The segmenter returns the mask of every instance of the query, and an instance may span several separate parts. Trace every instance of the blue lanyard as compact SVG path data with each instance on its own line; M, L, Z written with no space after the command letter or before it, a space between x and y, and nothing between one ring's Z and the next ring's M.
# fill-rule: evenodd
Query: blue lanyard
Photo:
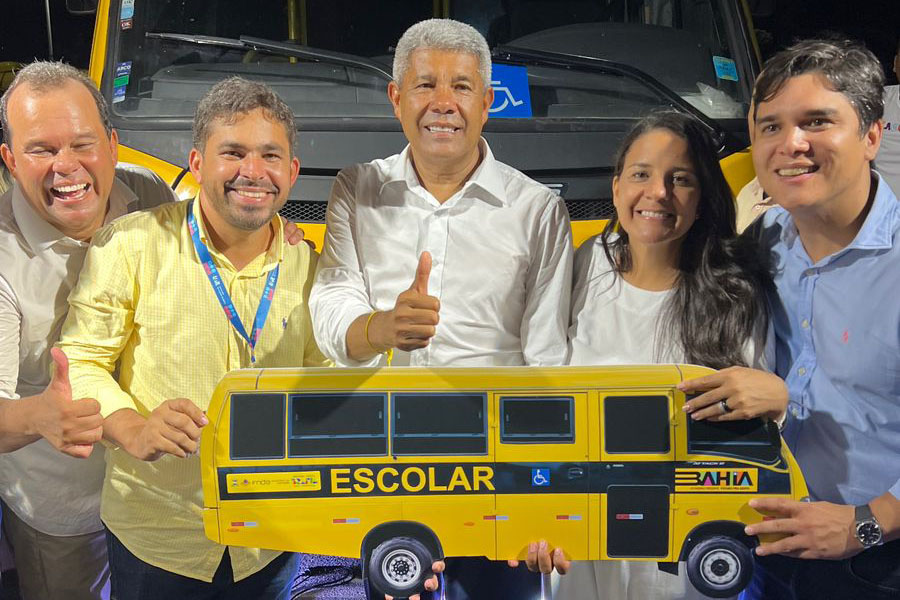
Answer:
M187 221L195 249L216 295L227 317L234 328L248 344L251 350L251 362L255 362L255 347L271 307L278 278L280 265L276 265L269 273L256 314L252 331L252 335L248 335L243 325L206 245L201 241L197 222L192 211L192 200L187 206Z

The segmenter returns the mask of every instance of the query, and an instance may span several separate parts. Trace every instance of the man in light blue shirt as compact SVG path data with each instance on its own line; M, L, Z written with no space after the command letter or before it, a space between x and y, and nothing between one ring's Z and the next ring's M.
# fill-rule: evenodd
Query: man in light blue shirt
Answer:
M775 288L770 298L776 342L776 373L784 379L790 394L784 436L806 476L813 502L802 503L784 499L751 500L751 506L776 518L747 527L746 534L781 533L785 538L758 546L755 576L743 599L897 598L900 593L900 297L900 207L896 196L870 167L881 141L883 72L876 58L864 48L849 44L806 40L772 57L756 82L751 123L754 166L762 186L779 206L768 211L750 230L771 253ZM746 372L698 398L707 411L718 405L724 414L743 404L759 380Z

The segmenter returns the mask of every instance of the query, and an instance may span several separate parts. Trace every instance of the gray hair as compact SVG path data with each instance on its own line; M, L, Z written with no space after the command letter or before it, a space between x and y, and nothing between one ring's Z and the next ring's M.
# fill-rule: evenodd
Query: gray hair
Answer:
M234 76L218 82L206 93L197 105L192 128L193 146L202 152L210 135L213 121L219 119L229 124L234 122L239 115L243 115L257 109L262 109L266 117L272 121L283 125L289 142L289 152L294 156L294 145L296 134L293 111L268 85Z
M843 94L854 108L859 120L859 131L861 136L877 121L882 118L884 110L883 97L884 74L880 63L873 53L861 45L848 40L835 41L813 39L801 41L778 53L768 60L755 85L753 96L754 110L753 117L755 121L759 104L771 100L791 78L805 74L817 74L822 76L831 90Z
M4 142L9 145L11 141L11 131L8 116L8 101L15 89L22 85L27 85L37 94L58 90L70 81L81 83L90 93L98 111L99 116L108 138L111 134L112 130L108 105L92 80L81 71L63 62L35 61L20 69L12 82L0 99L0 126L2 126Z
M393 79L399 86L409 66L411 54L418 49L433 49L471 54L475 56L478 62L478 70L487 91L490 86L491 76L491 57L488 45L484 37L470 25L450 19L429 19L417 23L408 28L397 43L393 64Z

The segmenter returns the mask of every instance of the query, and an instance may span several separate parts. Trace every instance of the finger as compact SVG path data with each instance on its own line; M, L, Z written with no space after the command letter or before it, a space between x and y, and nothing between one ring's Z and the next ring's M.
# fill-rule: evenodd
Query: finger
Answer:
M410 289L427 296L428 278L429 280L432 264L432 258L429 252L423 251L419 258L414 282Z
M772 519L749 525L745 527L745 534L750 535L775 534L797 534L802 528L798 520L791 518L782 518L780 519Z
M175 411L169 411L163 414L163 423L170 429L183 434L192 440L199 440L202 433L201 429L197 427L193 420L183 413Z
M721 400L728 397L728 395L722 388L716 388L699 395L685 402L682 408L685 412L690 413L716 404Z
M557 571L561 575L565 575L571 567L571 561L565 558L564 551L560 548L556 548L553 553L553 564Z
M433 575L425 582L424 586L427 591L435 591L438 587L438 581L437 577Z
M187 415L195 423L197 427L203 427L209 422L207 417L203 411L187 398L178 398L170 401L170 407L174 410Z
M721 386L725 381L725 376L720 371L709 375L684 381L677 384L676 388L685 393L693 393L699 391L706 391Z
M94 448L94 444L73 444L60 448L60 451L67 455L75 458L84 459L88 458L91 454Z
M50 386L63 393L67 394L71 400L71 389L68 371L68 360L66 355L60 348L52 347L50 353L55 366L54 371L51 377Z
M100 414L100 406L99 402L92 398L83 398L72 401L71 405L67 407L68 409L67 414L76 417L86 417L98 415Z
M528 570L533 572L537 571L538 567L538 559L537 555L538 551L538 544L533 542L529 544L528 551L526 558L526 566Z
M426 296L420 296L415 299L409 299L409 303L398 309L395 314L395 319L401 329L405 325L429 325L434 326L438 324L439 320L439 315L436 308L438 305L437 299Z
M543 540L539 543L538 554L538 569L543 574L548 574L552 572L553 567L551 555L549 551L547 542Z
M289 244L293 246L304 240L304 231L296 226L296 224L289 220L285 220L284 227L284 237Z
M439 560L432 563L432 573L438 574L444 571L445 567L445 563L443 560Z
M92 446L102 439L102 427L97 427L63 436L64 443L67 445L76 446Z
M793 535L774 542L760 544L755 551L758 556L765 556L775 554L801 554L808 550L803 542L803 538L798 535Z
M796 501L788 498L769 497L767 498L754 498L749 501L750 507L761 513L772 513L778 516L790 516L807 504Z
M520 561L516 559L510 559L506 561L508 562L507 563L510 568L516 568L520 565Z

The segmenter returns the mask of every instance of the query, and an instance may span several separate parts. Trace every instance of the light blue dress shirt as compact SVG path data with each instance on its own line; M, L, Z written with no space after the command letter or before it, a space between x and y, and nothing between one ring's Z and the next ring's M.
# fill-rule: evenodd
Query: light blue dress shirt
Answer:
M803 469L813 499L846 504L864 504L888 491L900 499L900 204L889 186L879 181L876 194L868 216L854 240L845 248L813 264L804 248L790 214L778 206L764 214L759 232L763 247L772 249L776 294L770 299L776 339L776 373L786 380L790 395L787 421L783 436Z

